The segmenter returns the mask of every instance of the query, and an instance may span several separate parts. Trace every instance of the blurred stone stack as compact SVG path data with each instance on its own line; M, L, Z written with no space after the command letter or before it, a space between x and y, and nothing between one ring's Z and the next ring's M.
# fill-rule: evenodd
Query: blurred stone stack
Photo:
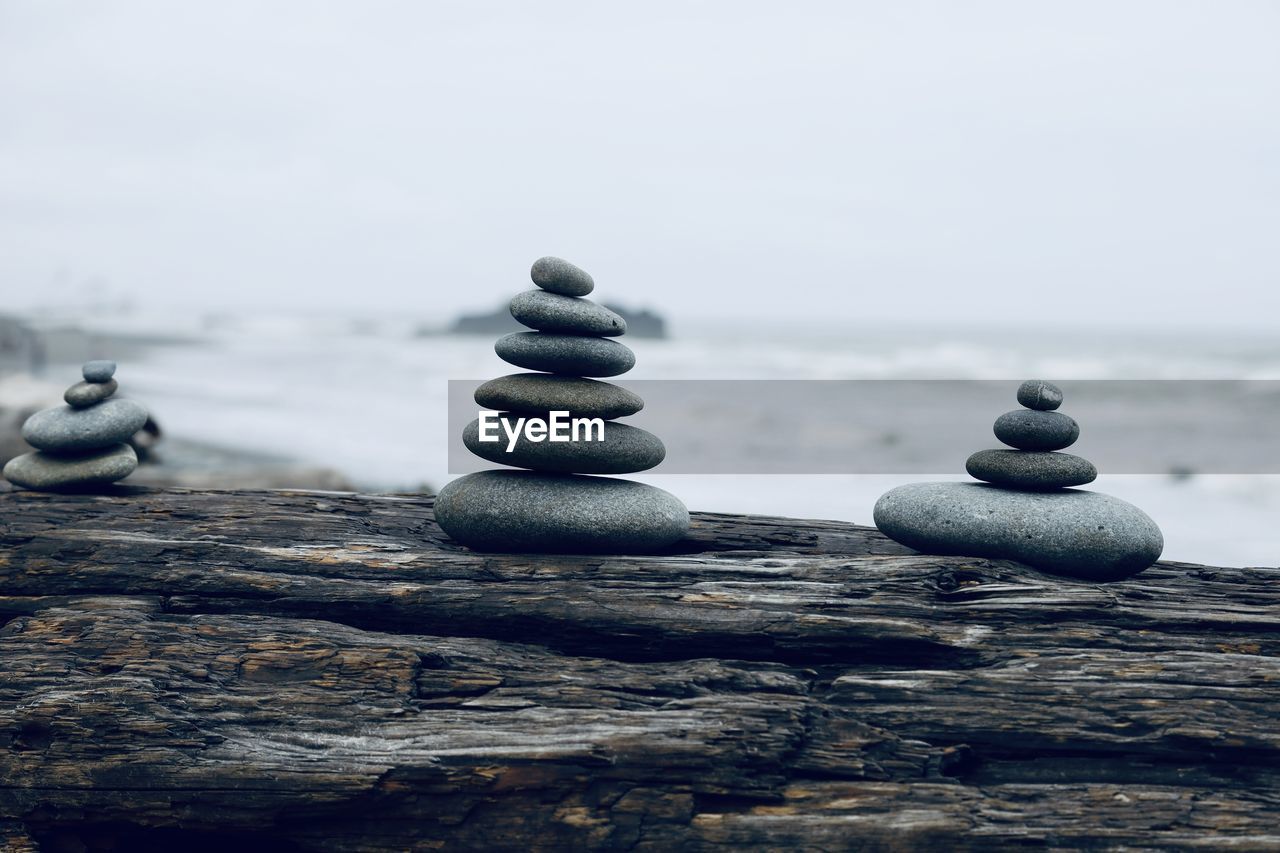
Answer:
M511 316L534 331L509 334L495 344L496 354L509 363L537 372L512 374L482 384L474 395L479 406L501 413L500 441L482 441L480 420L473 421L464 431L463 442L472 453L489 461L530 470L493 470L467 475L448 484L436 498L435 515L444 531L459 542L481 550L633 553L660 549L683 537L689 525L688 511L678 499L664 491L635 481L581 475L636 473L658 465L666 453L661 441L647 431L615 421L640 411L644 401L624 388L588 377L611 377L627 372L636 362L632 350L611 338L625 334L626 322L614 312L584 297L595 289L591 275L566 261L546 256L535 263L530 274L540 289L519 294L511 301ZM550 412L568 412L567 418L600 418L603 422L602 437L592 428L574 432L572 441L530 440L523 431L510 448L507 430L517 431L520 418L550 419Z
M1114 580L1136 573L1158 560L1164 545L1159 527L1140 509L1110 495L1068 488L1092 482L1098 476L1094 465L1083 458L1058 451L1073 444L1080 434L1076 421L1056 411L1063 401L1062 391L1055 384L1033 379L1020 385L1016 398L1025 407L1000 416L994 424L995 435L1014 450L983 450L972 455L965 465L970 474L985 483L918 483L901 486L883 494L874 507L875 524L890 538L924 553L1015 559L1045 571L1094 580Z
M135 401L113 397L118 386L114 376L116 365L110 361L90 361L83 366L84 381L69 387L63 396L68 405L42 410L28 418L22 428L23 439L38 450L11 459L3 469L4 477L16 485L35 490L58 490L111 483L127 477L138 465L134 449L127 442L147 421L147 411Z

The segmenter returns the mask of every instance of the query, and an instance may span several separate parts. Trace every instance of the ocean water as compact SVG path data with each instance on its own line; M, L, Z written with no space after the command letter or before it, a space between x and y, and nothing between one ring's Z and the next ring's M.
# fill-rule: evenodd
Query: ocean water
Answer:
M337 470L366 490L401 491L437 487L448 481L446 405L448 379L485 379L517 371L494 355L491 337L420 335L417 317L265 313L204 315L154 312L35 317L44 326L71 324L135 339L118 373L123 391L147 404L169 436L284 457ZM1262 334L1096 330L1021 331L1004 329L787 328L712 321L677 323L669 340L623 339L637 353L637 366L625 379L1009 379L1011 409L1015 382L1032 377L1059 379L1280 379L1280 340ZM1230 565L1280 565L1280 475L1109 475L1104 471L1092 487L1142 506L1165 530L1167 559ZM679 494L692 509L840 519L868 524L877 495L898 483L939 477L875 475L647 475L634 477ZM75 378L68 365L49 364L44 377L59 384ZM964 481L963 456L948 476ZM784 422L759 427L785 430Z

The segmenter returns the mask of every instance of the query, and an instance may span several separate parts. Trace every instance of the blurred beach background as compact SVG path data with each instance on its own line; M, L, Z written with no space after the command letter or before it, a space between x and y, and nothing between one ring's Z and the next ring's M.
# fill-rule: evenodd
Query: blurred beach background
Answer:
M305 3L77 4L57 1L0 3L0 266L0 415L10 443L24 413L57 402L85 357L117 359L122 392L148 405L163 433L152 458L128 482L218 487L300 487L400 491L436 489L447 481L446 382L516 372L493 354L494 334L448 334L460 314L497 310L529 284L528 265L541 254L562 255L595 275L598 299L658 313L667 323L666 338L623 337L638 359L629 379L1280 379L1280 163L1279 9L1272 3L1083 3L1057 7L1016 3L591 4ZM1101 475L1093 487L1138 504L1163 527L1167 558L1238 566L1280 564L1280 476L1173 470L1145 475ZM869 521L876 496L913 476L651 475L636 477L675 492L693 509ZM1239 412L1203 411L1203 423L1237 430Z

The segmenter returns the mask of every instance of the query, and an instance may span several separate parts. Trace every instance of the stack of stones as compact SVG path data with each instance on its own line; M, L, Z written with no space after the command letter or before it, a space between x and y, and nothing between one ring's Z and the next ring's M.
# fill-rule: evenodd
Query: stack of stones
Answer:
M528 470L490 470L464 476L448 484L436 498L435 515L443 530L457 541L480 550L516 552L529 551L572 553L641 553L660 549L684 537L689 525L688 511L679 499L660 489L629 480L584 475L633 473L657 466L666 454L657 436L615 420L639 412L644 402L629 390L592 378L622 375L636 363L633 351L613 338L626 333L626 323L619 315L585 298L594 288L593 277L567 261L547 256L534 263L530 275L538 288L517 295L509 306L514 319L535 331L509 334L494 345L503 361L536 372L511 374L482 384L474 394L480 407L497 411L504 422L501 442L481 442L478 418L464 430L463 440L469 451L486 460ZM523 433L509 451L505 427L515 429L517 418L548 418L551 411L567 412L569 418L600 418L604 423L602 441L594 431L583 431L575 441L529 441Z
M135 450L126 442L146 423L148 412L134 401L113 397L118 386L114 376L115 362L99 360L86 363L82 370L84 380L68 388L63 397L67 405L43 410L34 414L23 423L22 436L36 451L12 459L4 467L3 474L12 483L30 489L50 491L112 483L130 475L138 465Z
M1025 408L1006 413L995 421L995 436L1015 450L983 450L972 455L965 464L969 474L985 483L916 483L895 488L881 497L874 508L875 523L888 537L924 553L1015 559L1045 571L1093 580L1114 580L1135 574L1157 561L1163 549L1163 537L1157 525L1141 510L1119 499L1101 493L1072 489L1096 479L1096 468L1085 459L1059 451L1073 444L1080 434L1076 421L1056 411L1063 401L1062 391L1052 383L1035 380L1022 383L1016 397Z
M968 458L966 469L974 478L1006 488L1037 491L1084 485L1096 479L1097 471L1090 461L1071 454L1056 452L1072 445L1079 436L1079 427L1075 420L1057 410L1063 401L1063 392L1054 383L1030 379L1019 387L1016 400L1025 407L1003 414L994 422L994 433L999 440L1016 450L995 449L979 451Z

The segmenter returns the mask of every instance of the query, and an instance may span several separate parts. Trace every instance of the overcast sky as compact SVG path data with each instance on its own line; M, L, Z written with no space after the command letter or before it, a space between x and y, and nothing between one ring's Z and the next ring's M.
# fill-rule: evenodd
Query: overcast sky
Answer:
M204 307L302 304L448 316L461 309L490 307L528 285L527 267L540 254L562 254L595 274L599 298L651 304L671 315L871 321L1280 323L1280 4L1272 2L749 2L242 2L0 0L0 293L9 305L69 298L94 282L111 294Z

